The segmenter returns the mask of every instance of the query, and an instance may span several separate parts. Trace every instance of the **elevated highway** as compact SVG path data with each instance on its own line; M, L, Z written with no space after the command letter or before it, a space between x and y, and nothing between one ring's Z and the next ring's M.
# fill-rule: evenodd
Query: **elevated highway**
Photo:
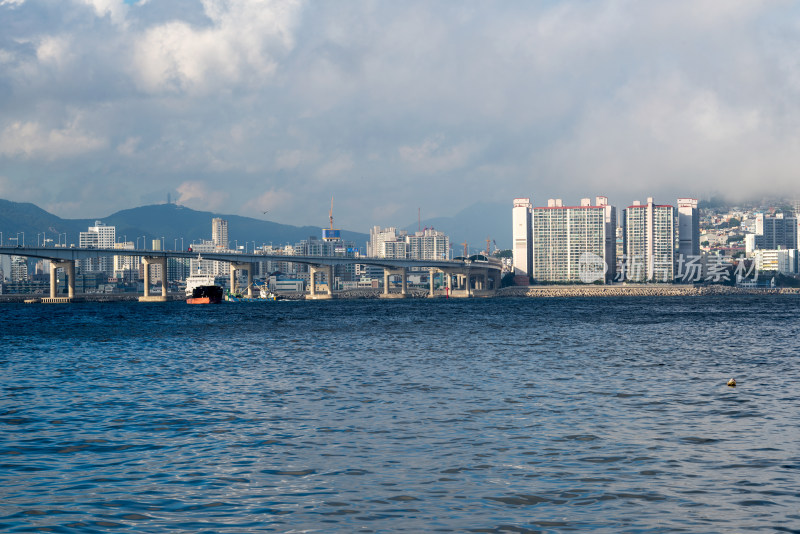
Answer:
M444 273L448 296L471 296L478 292L496 291L500 287L501 265L499 260L480 255L450 260L426 260L361 257L262 254L248 254L225 252L202 252L192 251L59 247L19 247L0 247L0 254L46 259L50 260L50 298L46 299L54 302L65 300L56 296L56 275L59 268L63 268L67 276L68 300L74 298L75 261L88 259L115 256L140 257L144 266L144 294L140 301L155 301L166 300L166 276L162 277L162 296L149 295L149 266L153 264L162 265L162 272L167 272L166 266L168 258L198 259L228 262L230 266L231 288L235 289L236 270L246 270L248 278L248 292L252 297L253 264L266 261L279 261L305 264L309 266L310 280L308 297L312 299L333 298L333 293L329 282L327 293L317 293L316 288L316 273L326 273L329 281L333 279L333 268L338 265L363 264L382 267L384 271L384 289L382 298L402 298L406 296L407 276L409 268L428 269L430 273L430 296L434 296L433 273ZM400 277L400 294L390 293L390 279L394 276Z

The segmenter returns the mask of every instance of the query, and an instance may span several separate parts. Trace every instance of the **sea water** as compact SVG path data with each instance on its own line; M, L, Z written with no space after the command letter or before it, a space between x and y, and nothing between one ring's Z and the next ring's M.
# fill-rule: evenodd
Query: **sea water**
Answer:
M66 305L5 304L0 307L0 530L7 532L41 530L57 532L489 532L798 532L800 528L800 339L798 296L728 297L270 302L192 306L181 303L89 303Z

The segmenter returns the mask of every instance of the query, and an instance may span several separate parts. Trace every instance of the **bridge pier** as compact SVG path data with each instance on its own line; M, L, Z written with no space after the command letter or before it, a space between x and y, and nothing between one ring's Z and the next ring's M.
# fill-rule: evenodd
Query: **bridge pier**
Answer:
M407 268L392 269L384 266L384 287L383 292L380 296L380 298L390 298L394 299L407 297ZM401 291L399 294L395 293L390 293L389 289L390 287L390 277L395 275L401 277Z
M253 298L253 264L249 263L230 263L230 293L232 294L236 293L237 288L236 281L236 270L245 270L247 273L247 298Z
M333 292L332 288L333 280L333 266L331 265L323 266L325 265L315 265L309 264L309 272L310 278L308 299L313 300L325 300L333 298ZM316 288L316 279L315 275L322 272L326 273L328 283L327 285L328 289L327 293L317 293Z
M75 285L75 262L71 260L60 261L50 260L50 279L49 298L43 298L42 303L71 303L74 297ZM57 297L57 270L62 267L65 272L68 295L67 297Z
M143 265L144 295L138 299L141 302L167 302L167 260L165 256L163 257L142 257ZM160 265L162 273L161 281L162 289L161 295L150 295L150 264Z

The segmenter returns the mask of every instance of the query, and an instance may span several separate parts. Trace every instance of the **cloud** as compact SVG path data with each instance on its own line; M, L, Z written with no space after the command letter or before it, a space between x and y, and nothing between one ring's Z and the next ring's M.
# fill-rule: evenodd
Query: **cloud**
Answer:
M343 178L345 174L351 171L355 165L351 154L335 154L327 161L320 166L316 173L316 177L324 179L339 180Z
M282 150L277 153L275 159L275 168L281 170L289 170L294 169L304 164L308 164L313 163L318 160L319 156L313 151L308 151L296 149L294 150Z
M203 0L203 10L211 24L206 27L198 27L183 21L172 21L147 29L135 42L133 55L134 75L140 88L149 92L203 92L209 90L223 90L244 80L263 82L273 75L277 67L276 56L280 56L293 47L292 30L299 6L299 2L277 2L253 0L232 1L218 0Z
M450 171L460 168L466 165L479 148L476 142L467 142L452 146L446 146L444 136L440 134L424 140L421 144L412 146L401 146L398 151L402 159L410 165L415 171L427 174L432 174Z
M121 0L83 0L84 3L93 7L97 15L102 18L108 16L110 20L116 24L121 24L125 22L128 10L128 6Z
M266 0L179 0L172 2L85 0L38 2L0 0L0 147L4 175L13 185L35 176L44 191L42 203L76 205L74 216L130 207L131 201L178 189L185 204L234 213L272 203L282 223L307 224L308 213L327 214L331 192L337 197L337 224L363 230L375 224L406 225L419 207L430 217L453 214L479 200L505 202L517 196L579 198L604 192L616 205L651 196L667 199L729 189L767 192L794 187L800 113L800 7L796 2L735 0L676 0L662 3L621 0L479 3L405 2L282 2ZM107 191L104 207L93 191ZM74 204L55 196L73 195Z
M47 160L53 160L61 158L73 158L77 156L97 151L107 146L107 140L101 137L97 137L85 132L75 123L61 129L49 129L36 122L14 122L7 126L0 134L0 155L11 157L21 157L25 159L37 158Z
M199 209L215 210L222 206L228 195L222 191L210 189L206 183L198 181L185 181L176 188L179 196L176 203Z
M141 137L129 137L122 143L118 145L116 149L119 154L130 157L135 155L141 142Z
M243 207L244 211L257 217L261 217L265 216L271 218L273 217L276 211L280 213L285 212L287 207L293 202L295 196L292 192L284 190L277 190L273 188L246 203Z

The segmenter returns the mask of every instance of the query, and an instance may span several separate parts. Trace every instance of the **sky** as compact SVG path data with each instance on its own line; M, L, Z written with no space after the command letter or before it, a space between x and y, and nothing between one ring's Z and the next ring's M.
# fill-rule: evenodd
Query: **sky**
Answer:
M127 208L173 200L188 207L300 225L326 225L332 196L336 226L364 232L373 225L404 226L422 217L449 216L480 201L511 204L514 197L531 197L535 206L560 197L568 204L603 194L621 208L651 195L660 203L674 203L677 197L800 195L800 2L784 0L682 0L398 1L140 0L0 0L0 199L34 203L64 218L96 218Z

